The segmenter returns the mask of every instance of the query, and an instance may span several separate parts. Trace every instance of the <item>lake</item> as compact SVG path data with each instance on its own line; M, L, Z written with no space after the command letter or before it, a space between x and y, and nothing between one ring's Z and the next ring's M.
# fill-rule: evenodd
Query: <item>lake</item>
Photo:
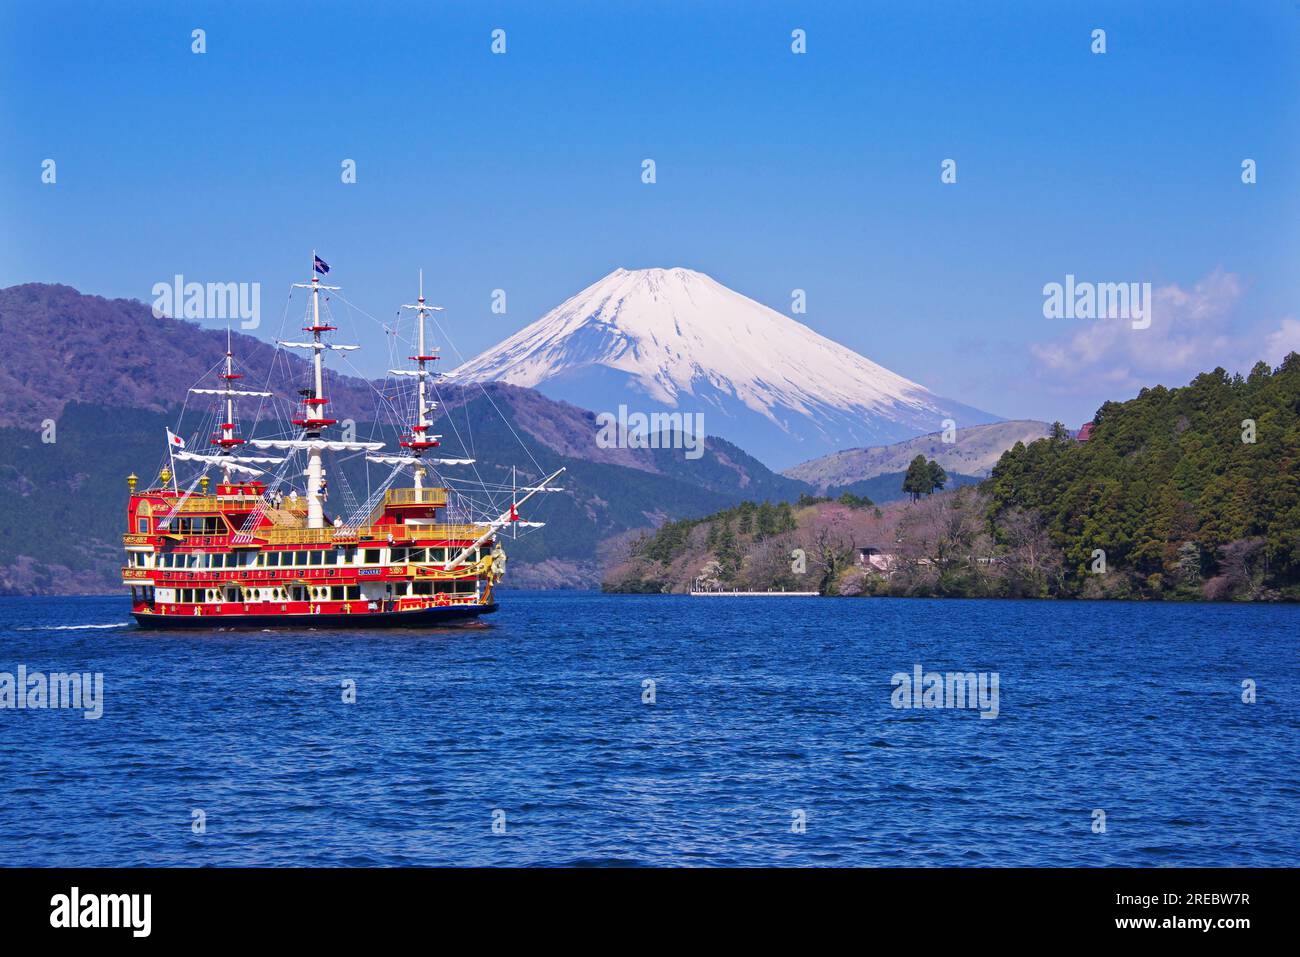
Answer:
M794 598L706 598L502 591L502 610L480 627L422 633L261 632L200 634L136 631L123 598L0 598L0 673L98 672L103 674L102 716L91 721L78 709L0 709L0 841L5 865L1300 865L1300 606ZM930 672L997 676L997 707L917 707L892 678ZM1243 681L1254 681L1256 701L1243 703Z

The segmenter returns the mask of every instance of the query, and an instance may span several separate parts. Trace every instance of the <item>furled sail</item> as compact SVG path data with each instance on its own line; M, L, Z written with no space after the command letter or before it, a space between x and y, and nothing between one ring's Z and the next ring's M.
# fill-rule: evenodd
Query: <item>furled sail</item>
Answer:
M206 455L184 451L174 453L174 458L183 460L204 462L245 475L256 476L261 474L266 470L241 464L242 460L231 457L214 455Z
M321 342L297 342L277 340L278 344L285 347L300 348L317 350L354 351L361 347L357 345L344 345Z
M391 455L385 455L375 456L369 455L365 458L371 462L388 465L417 465L424 464L447 465L465 465L472 464L477 460L470 458L416 458L411 456Z
M192 393L201 394L242 397L271 397L273 392L256 391L234 390L196 388L192 388L188 391Z
M291 450L324 451L374 451L384 448L384 442L351 442L317 439L301 439L287 440L265 439L250 439L250 443L259 448L269 448Z

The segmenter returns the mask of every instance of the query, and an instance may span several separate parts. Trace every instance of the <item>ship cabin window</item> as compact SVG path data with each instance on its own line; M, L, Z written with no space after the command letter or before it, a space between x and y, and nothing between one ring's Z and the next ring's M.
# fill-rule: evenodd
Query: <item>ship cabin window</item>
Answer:
M395 547L390 549L390 564L401 564L407 562L408 549L404 547Z
M149 530L149 518L145 517L137 517L137 526L138 534L147 534Z
M414 563L426 563L428 560L426 548L412 548L410 551L410 561Z
M215 535L224 533L223 523L220 518L215 516L205 517L185 517L180 519L178 531L184 535Z
M291 586L291 600L296 601L306 601L306 586L298 585Z
M413 594L417 596L429 596L433 594L433 582L424 581L412 583Z
M381 564L381 549L365 549L363 556L363 564L370 565Z
M319 566L324 564L325 556L325 552L321 550L314 550L308 553L310 566Z
M360 600L361 596L361 590L359 585L350 585L345 587L345 598L348 600Z
M265 553L265 564L269 567L279 567L281 560L281 553L277 551Z
M355 549L345 549L340 547L336 547L333 553L332 564L339 565L343 565L349 563L350 559L349 555L349 551L355 552Z

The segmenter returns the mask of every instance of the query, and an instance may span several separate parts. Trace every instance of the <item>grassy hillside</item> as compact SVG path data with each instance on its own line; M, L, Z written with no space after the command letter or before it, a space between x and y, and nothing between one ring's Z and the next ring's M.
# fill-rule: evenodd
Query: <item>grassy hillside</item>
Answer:
M1031 420L1017 420L958 428L953 442L944 442L942 433L937 432L889 445L844 450L800 464L784 471L783 475L808 483L822 494L829 489L856 486L865 481L905 471L910 461L918 454L937 461L951 475L985 477L1004 452L1019 442L1029 442L1048 434L1050 427L1048 423Z
M865 497L880 505L905 500L909 495L901 489L906 471L881 474L869 479L824 489L823 494L833 499L845 493ZM945 488L951 489L979 483L983 479L974 476L948 472Z

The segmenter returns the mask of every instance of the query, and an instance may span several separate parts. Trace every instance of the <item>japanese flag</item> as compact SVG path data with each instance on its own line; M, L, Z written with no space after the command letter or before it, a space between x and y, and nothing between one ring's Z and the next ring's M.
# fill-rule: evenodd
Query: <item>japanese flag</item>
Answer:
M169 445L174 448L184 449L186 446L185 441L179 436L171 432L168 428L166 431Z

